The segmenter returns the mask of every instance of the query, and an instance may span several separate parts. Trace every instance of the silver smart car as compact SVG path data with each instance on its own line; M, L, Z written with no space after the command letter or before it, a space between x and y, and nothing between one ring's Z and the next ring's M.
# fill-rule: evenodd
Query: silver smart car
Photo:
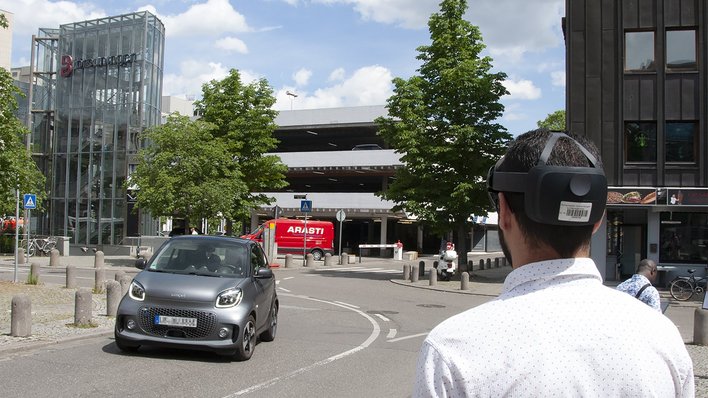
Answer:
M137 260L136 267L143 269L133 280L118 309L115 326L115 343L121 351L135 351L141 346L156 346L214 351L224 355L234 356L238 360L247 360L252 356L257 340L272 341L276 335L279 304L276 292L275 278L262 249L256 242L232 237L187 235L172 238L163 244L147 264L143 259Z

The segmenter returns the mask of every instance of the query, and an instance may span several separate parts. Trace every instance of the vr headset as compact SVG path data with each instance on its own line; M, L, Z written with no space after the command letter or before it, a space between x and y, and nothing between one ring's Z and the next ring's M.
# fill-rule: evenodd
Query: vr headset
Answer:
M495 170L504 161L503 157L488 171L487 184L490 200L498 211L498 192L515 192L524 194L524 210L531 220L544 224L574 226L591 225L600 220L604 213L607 197L607 179L602 169L598 168L596 158L574 139L563 133L551 133L536 165L527 172L501 172ZM592 167L550 166L546 164L557 141L562 137L572 141L588 159Z

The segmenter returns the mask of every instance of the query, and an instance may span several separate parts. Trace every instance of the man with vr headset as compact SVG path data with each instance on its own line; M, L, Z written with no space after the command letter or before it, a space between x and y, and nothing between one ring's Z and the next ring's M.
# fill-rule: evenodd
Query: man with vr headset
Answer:
M596 147L585 138L567 133L552 133L546 130L534 130L519 136L511 144L505 156L490 170L487 181L490 198L498 213L499 237L503 251L514 270L506 277L501 294L496 299L452 317L440 324L429 333L420 351L414 390L414 397L583 396L603 397L648 396L695 396L693 366L678 330L670 320L633 297L603 285L597 266L589 256L591 236L603 222L606 201L607 183ZM649 333L652 338L638 338Z

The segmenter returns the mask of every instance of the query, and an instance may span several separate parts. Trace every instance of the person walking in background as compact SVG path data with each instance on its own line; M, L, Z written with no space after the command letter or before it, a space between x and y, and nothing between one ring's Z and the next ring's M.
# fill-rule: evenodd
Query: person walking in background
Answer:
M191 230L191 235L198 235L198 233L194 227L192 227Z
M626 294L604 285L597 266L589 256L591 236L602 225L606 202L607 183L596 147L584 137L542 130L522 134L512 141L506 155L490 169L487 181L490 200L497 211L500 245L513 270L507 277L498 298L445 320L430 332L420 349L413 391L413 397L536 397L559 396L595 397L692 397L695 393L693 365L677 327L667 318ZM649 333L652 338L638 338Z
M662 313L660 302L660 296L658 291L653 285L656 281L658 273L657 266L655 262L649 259L642 259L639 264L636 272L633 276L616 287L617 290L627 293L631 295L658 311Z

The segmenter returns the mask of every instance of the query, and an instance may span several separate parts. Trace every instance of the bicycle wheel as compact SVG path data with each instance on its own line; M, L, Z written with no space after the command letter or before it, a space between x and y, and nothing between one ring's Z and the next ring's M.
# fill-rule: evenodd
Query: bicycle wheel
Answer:
M689 281L685 279L676 279L670 283L670 293L673 298L680 301L686 301L690 299L694 293L693 284Z
M36 242L32 241L30 241L29 246L25 246L27 250L27 255L28 257L32 257L36 252L37 247Z

